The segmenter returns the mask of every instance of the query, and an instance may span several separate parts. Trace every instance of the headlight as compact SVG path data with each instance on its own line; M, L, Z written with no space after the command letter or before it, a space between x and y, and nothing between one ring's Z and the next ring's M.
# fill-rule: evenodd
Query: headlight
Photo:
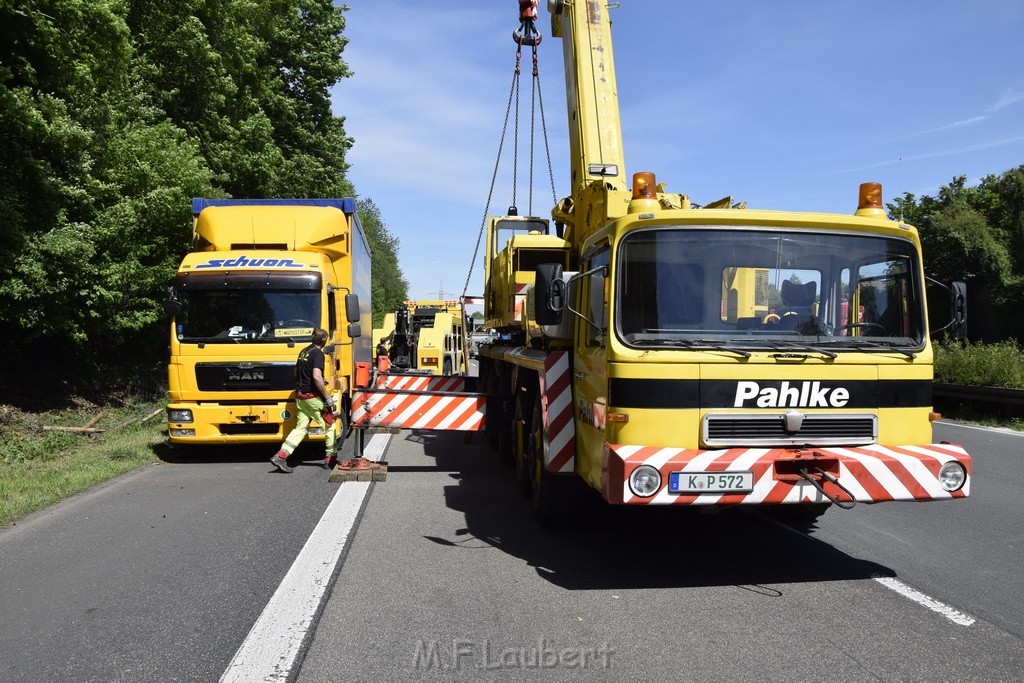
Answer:
M193 422L193 417L191 409L168 409L168 422L183 423L189 423Z
M954 492L960 489L965 484L967 475L964 467L959 461L948 461L940 469L938 478L943 489L949 492Z
M641 465L632 471L629 477L628 483L631 490L634 494L640 497L649 497L654 495L659 489L661 485L661 476L659 471L651 465Z
M171 428L169 431L170 436L177 437L195 437L195 429L181 429Z
M324 430L320 427L312 427L312 426L308 428L307 433L310 435L315 435L319 436L324 434Z

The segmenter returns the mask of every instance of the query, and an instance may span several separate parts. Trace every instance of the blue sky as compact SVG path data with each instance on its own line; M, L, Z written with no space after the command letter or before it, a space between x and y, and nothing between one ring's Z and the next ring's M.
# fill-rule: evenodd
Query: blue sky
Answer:
M955 176L966 175L970 182L1024 164L1024 3L1017 0L852 2L799 2L623 0L610 12L627 174L652 170L668 189L701 204L729 195L753 208L853 213L859 182L881 181L887 201L904 191L932 196ZM411 298L455 297L462 292L486 206L514 67L517 1L509 0L440 3L426 0L348 0L345 59L354 74L333 89L334 109L355 141L349 154L350 178L360 195L375 201L390 232L400 239L400 265L409 281ZM545 1L541 1L540 73L557 196L568 194L567 143L561 41L551 37ZM548 217L553 203L542 146L536 148L533 214ZM491 204L492 213L503 213L512 200L510 130ZM528 138L529 55L526 51L522 89L521 140ZM520 151L519 214L527 214L526 149ZM482 259L478 255L468 293L482 294Z

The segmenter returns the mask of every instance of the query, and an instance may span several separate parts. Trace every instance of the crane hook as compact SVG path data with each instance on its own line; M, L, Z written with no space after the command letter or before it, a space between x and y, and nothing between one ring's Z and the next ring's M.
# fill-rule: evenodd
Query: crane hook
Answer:
M536 22L538 15L538 0L519 0L520 14L520 26L514 31L512 35L514 42L521 46L525 46L534 47L540 44L542 36L536 27Z

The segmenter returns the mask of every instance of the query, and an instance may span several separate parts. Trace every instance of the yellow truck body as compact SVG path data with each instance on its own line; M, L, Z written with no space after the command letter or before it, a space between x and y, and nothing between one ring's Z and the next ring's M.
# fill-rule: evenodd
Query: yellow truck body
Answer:
M193 251L185 256L169 289L170 336L168 430L172 444L213 444L279 442L296 423L294 365L299 351L307 345L315 327L329 331L325 380L344 411L356 383L368 381L371 359L371 339L361 331L370 329L370 253L352 199L300 200L219 200L193 199L194 226Z

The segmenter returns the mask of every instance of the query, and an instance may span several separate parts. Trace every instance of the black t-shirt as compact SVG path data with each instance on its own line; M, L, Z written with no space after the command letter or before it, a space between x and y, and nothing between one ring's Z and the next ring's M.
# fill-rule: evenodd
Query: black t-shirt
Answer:
M312 393L319 396L319 391L313 382L313 369L318 367L324 377L325 356L322 350L315 345L311 344L299 353L296 364L297 392L302 393Z

